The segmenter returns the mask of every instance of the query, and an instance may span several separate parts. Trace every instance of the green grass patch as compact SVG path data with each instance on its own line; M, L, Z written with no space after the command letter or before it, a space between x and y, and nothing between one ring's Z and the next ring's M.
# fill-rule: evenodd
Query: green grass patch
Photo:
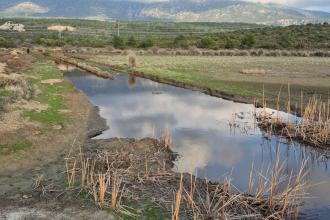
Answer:
M41 83L42 80L63 78L60 72L54 64L48 63L41 63L41 62L33 65L32 71L28 74L38 78L36 79L31 79L30 82L35 85L40 89L40 94L33 99L39 102L48 106L46 110L40 112L34 111L36 110L24 112L24 116L28 117L32 120L37 121L44 123L48 125L62 124L65 122L65 118L60 114L59 110L67 108L65 103L64 94L67 92L73 91L73 87L69 82L64 80L63 82L54 84L45 84Z
M10 92L5 90L2 88L0 88L0 113L5 110L5 106L8 99L10 99L11 95L11 93Z
M170 219L170 215L168 211L165 210L158 207L156 207L151 204L147 202L137 202L129 201L126 199L122 199L124 200L120 202L123 204L127 207L131 208L130 212L135 216L133 216L123 213L118 212L113 209L109 203L104 205L103 209L114 216L115 219L126 220L155 220L153 219L161 220ZM94 197L90 194L85 195L81 194L77 196L77 198L85 202L92 207L95 206Z
M0 155L6 155L20 151L28 148L32 147L32 143L29 141L25 140L21 140L13 143L7 144L0 144Z
M10 92L5 90L1 88L0 89L0 97L6 97L10 96L11 93Z
M139 68L138 66L137 70L146 74L154 76L158 76L164 79L168 79L186 83L192 85L204 87L220 90L236 96L246 97L257 96L261 96L260 92L253 89L246 89L238 83L232 82L219 81L221 80L216 81L212 79L208 78L204 76L191 74L188 73L171 70L162 69L146 67L146 68L143 67Z

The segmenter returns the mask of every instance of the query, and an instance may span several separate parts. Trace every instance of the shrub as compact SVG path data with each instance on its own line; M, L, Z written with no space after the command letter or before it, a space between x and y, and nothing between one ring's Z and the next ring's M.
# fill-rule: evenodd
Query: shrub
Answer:
M147 38L145 39L140 43L139 47L142 48L149 48L153 46L154 44L153 40L151 38Z
M241 41L241 48L253 48L251 47L255 46L256 42L255 37L252 35L247 35L243 37Z
M214 48L216 44L214 40L212 38L208 37L205 37L201 39L199 43L199 47L202 48L206 48L210 49Z
M137 46L137 42L135 38L133 37L135 36L131 36L131 38L130 36L127 42L127 46L132 47L132 48Z
M181 35L180 35L176 37L173 42L173 46L176 47L183 48L187 48L189 47L189 43L185 36Z
M122 38L118 36L114 36L112 40L112 43L115 48L120 49L124 49L125 45L123 40Z
M0 48L6 48L15 47L15 45L13 41L11 40L6 39L2 37L0 37Z
M235 48L235 42L233 40L229 39L227 39L225 44L225 48L227 49L231 49Z
M283 34L280 38L280 39L278 43L282 48L287 48L291 47L294 41L294 38L292 34L290 33L285 33L287 34Z

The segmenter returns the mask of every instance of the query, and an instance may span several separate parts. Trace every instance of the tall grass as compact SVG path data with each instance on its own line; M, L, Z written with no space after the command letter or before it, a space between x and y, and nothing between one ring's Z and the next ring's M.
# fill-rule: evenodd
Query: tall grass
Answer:
M179 220L180 209L182 197L183 191L183 176L181 175L179 186L179 188L177 192L176 192L174 208L173 209L172 220Z
M161 134L160 139L160 141L161 143L164 148L170 150L172 143L172 139L171 135L170 130L167 126Z
M306 180L307 170L305 161L296 174L287 173L285 161L280 161L279 155L273 165L264 169L256 169L252 166L249 182L249 186L246 193L239 192L232 183L230 175L221 183L212 182L192 175L175 173L170 165L173 160L173 153L157 141L154 146L143 152L135 151L133 153L122 148L111 151L100 151L84 154L80 153L77 157L67 157L66 162L69 187L80 186L79 191L91 196L97 206L110 208L117 212L138 218L139 214L134 208L126 206L122 201L134 201L138 203L151 203L156 206L168 210L169 217L174 220L183 219L229 219L233 218L274 219L282 219L290 215L297 215L298 209L302 199L306 196L304 189L308 186Z
M291 140L295 140L314 146L322 148L326 148L330 147L330 99L327 101L323 101L315 96L309 100L305 106L303 100L303 93L301 93L301 103L300 107L301 115L300 117L293 121L290 119L294 116L291 113L290 90L290 86L288 86L288 93L287 110L288 114L286 118L281 117L279 113L280 105L279 107L280 99L280 91L277 100L277 112L275 116L270 113L266 110L266 105L264 102L264 108L258 112L257 117L260 126L266 130L269 135L275 134L283 136L288 138Z

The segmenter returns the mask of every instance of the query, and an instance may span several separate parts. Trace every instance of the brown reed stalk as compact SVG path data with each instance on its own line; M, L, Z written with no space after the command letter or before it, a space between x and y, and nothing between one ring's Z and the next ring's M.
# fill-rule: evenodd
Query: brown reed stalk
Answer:
M110 176L106 174L100 174L98 175L99 189L99 199L100 203L104 203L105 199L105 195L110 181Z
M175 198L175 202L174 209L172 215L172 220L179 220L180 210L181 202L182 198L183 186L183 175L181 174L180 182L178 191L177 192Z
M122 183L122 178L119 177L117 173L114 173L112 180L113 180L112 183L111 200L111 205L114 210L117 208L119 200L118 197L120 192L120 188Z

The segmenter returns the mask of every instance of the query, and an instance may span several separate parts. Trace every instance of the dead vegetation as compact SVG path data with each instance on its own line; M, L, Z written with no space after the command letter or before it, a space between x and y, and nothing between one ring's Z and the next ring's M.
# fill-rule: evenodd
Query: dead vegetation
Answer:
M32 95L32 91L33 92L26 80L25 77L19 74L14 73L8 74L4 73L0 73L0 87L4 88L5 90L10 92L16 96L16 98L20 99L24 99L28 100L31 99Z
M187 49L179 48L160 48L154 47L154 48L142 50L142 49L134 51L138 55L160 55L175 56L173 55L182 56L238 56L248 56L259 57L263 56L272 57L330 57L330 50L285 50L251 49L218 49L220 50L204 49L195 47L191 47ZM115 49L112 47L108 47L104 48L67 48L63 49L63 52L70 53L94 53L98 54L103 53L107 53L121 55L127 55L130 50Z
M315 96L309 100L307 104L303 105L303 93L301 93L301 103L299 107L301 112L301 117L295 117L291 115L292 109L289 95L287 103L287 112L290 113L283 116L278 109L282 108L279 106L280 100L280 90L277 100L277 108L276 112L271 112L267 110L265 101L263 101L263 108L259 111L256 116L259 126L264 129L269 136L273 135L273 134L288 138L290 140L294 140L313 146L325 149L330 147L330 100L328 97L328 101L323 101ZM290 86L288 86L288 94L290 94ZM297 109L298 105L294 108Z
M239 72L242 74L249 75L262 75L266 74L266 70L259 68L254 68L252 69L243 69Z
M128 54L128 66L131 68L137 67L137 59L136 54L132 51L131 50Z
M129 140L130 144L126 146L119 146L115 144L108 145L115 140L100 140L97 145L90 143L86 152L81 151L78 155L66 157L66 162L68 181L68 187L83 193L87 196L92 198L97 206L111 208L121 214L139 219L139 206L128 206L127 201L131 204L149 204L167 211L168 215L174 220L183 219L227 219L236 218L245 219L249 218L256 219L283 219L287 217L296 216L303 197L305 197L304 191L307 186L305 179L307 173L304 162L296 175L287 175L284 169L285 165L278 160L274 165L265 170L251 170L251 174L249 190L245 193L239 192L231 182L230 176L226 178L222 184L217 183L188 174L175 173L172 169L173 163L177 155L164 145L164 141L159 141L152 139L144 139L140 141ZM116 139L120 143L128 141Z

